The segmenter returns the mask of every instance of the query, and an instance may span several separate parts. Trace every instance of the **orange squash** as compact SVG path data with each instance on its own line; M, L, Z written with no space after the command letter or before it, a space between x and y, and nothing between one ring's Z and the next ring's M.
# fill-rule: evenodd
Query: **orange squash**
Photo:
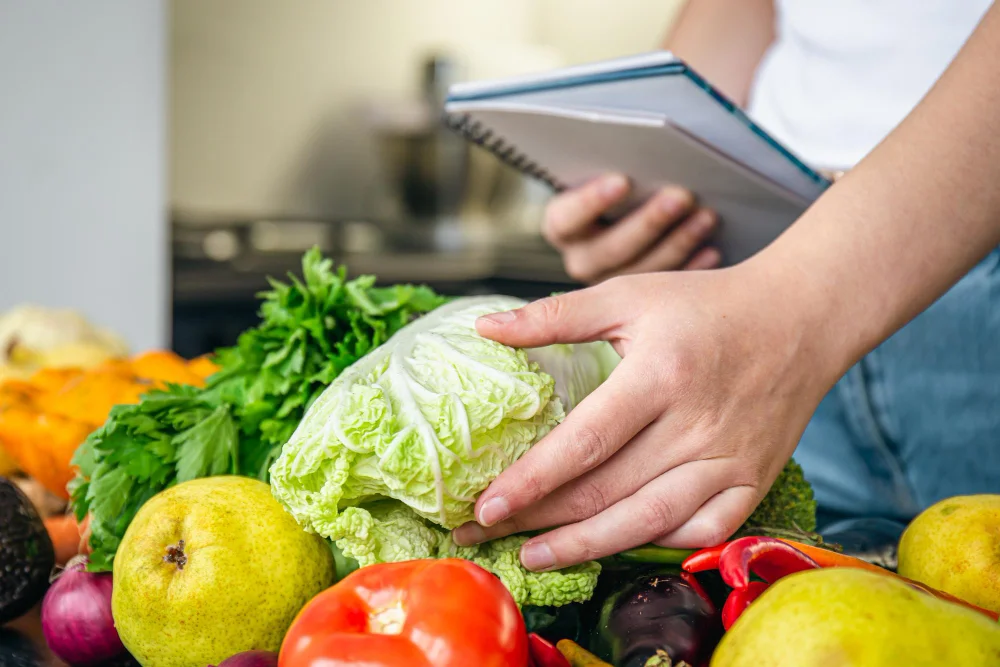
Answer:
M155 388L163 388L166 382L202 386L206 361L198 361L197 371L188 369L189 362L169 351L153 351L128 359L114 359L89 369L44 369L37 372L28 380L9 380L0 385L0 444L23 472L32 477L57 496L68 500L67 484L75 474L70 463L77 448L91 432L103 424L113 406L138 402L141 395Z

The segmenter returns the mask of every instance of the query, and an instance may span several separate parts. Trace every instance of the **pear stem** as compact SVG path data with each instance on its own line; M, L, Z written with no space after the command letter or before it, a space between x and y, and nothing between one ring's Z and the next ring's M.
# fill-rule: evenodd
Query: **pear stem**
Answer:
M184 552L185 540L180 540L177 545L171 545L166 548L167 553L163 558L163 562L176 564L178 570L182 571L187 563L187 557Z

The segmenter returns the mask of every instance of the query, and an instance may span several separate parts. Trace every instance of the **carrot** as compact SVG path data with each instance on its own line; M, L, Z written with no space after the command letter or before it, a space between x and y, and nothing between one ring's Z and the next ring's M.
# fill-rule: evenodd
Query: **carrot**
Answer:
M891 573L889 570L861 559L823 548L814 546L783 538L774 538L789 545L813 559L821 567L849 567L868 570L882 574Z
M56 561L58 565L63 566L71 559L86 549L86 544L84 537L87 521L82 525L78 523L72 514L53 516L45 519L44 523L56 552Z
M565 656L570 663L572 667L612 667L610 664L603 661L571 640L564 639L557 642L556 648Z
M902 576L891 571L863 560L847 555L785 539L780 540L786 543L810 557L821 567L848 567L868 570L899 579L913 587L942 600L961 605L984 614L995 621L1000 620L1000 614L991 610L984 609L955 596Z

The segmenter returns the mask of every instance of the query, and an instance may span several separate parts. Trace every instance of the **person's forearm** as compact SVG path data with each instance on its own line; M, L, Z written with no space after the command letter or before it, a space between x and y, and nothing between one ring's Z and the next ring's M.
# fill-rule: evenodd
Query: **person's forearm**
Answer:
M942 78L908 117L856 167L835 184L774 244L743 265L765 285L781 284L780 295L796 318L805 318L806 341L834 374L843 372L940 297L1000 242L1000 67L1000 5L994 5Z
M741 107L746 106L755 72L763 55L774 40L774 13L773 0L689 0L681 10L662 46L682 59Z

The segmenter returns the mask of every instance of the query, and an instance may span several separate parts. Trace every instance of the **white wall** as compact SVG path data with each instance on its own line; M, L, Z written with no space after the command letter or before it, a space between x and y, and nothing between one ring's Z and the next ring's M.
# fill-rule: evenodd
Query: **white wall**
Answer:
M541 41L556 47L568 62L577 63L632 54L660 47L672 22L685 0L536 0L537 38Z
M166 344L168 317L167 251L165 217L165 9L162 0L90 0L83 2L0 0L0 310L25 302L77 308L96 322L122 333L136 350Z
M420 56L437 45L444 45L475 66L471 77L491 77L656 49L683 0L321 0L174 0L172 7L172 202L181 213L196 217L218 215L364 215L366 189L375 154L357 110L366 98L391 97L417 92Z

